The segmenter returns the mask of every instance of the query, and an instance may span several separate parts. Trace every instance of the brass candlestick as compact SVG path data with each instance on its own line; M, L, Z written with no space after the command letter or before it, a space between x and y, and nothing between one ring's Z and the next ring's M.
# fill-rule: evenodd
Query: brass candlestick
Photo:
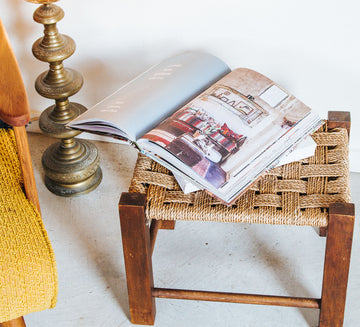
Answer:
M81 132L65 128L65 125L77 116L88 109L77 103L69 102L68 98L78 92L83 84L83 78L78 72L64 67L62 62L73 54L75 50L75 43L70 37L58 33L56 23L64 17L64 11L53 3L58 0L25 0L42 5L35 10L33 17L35 21L44 25L44 36L34 42L32 50L34 55L39 61L49 62L49 70L40 74L35 83L35 87L38 93L44 97L56 100L55 104L42 112L39 121L40 130L45 134L62 140L53 144L45 151L42 157L42 164L45 171L45 184L50 191L60 196L74 196L87 193L96 188L102 180L102 174L99 164L99 157L97 149L91 142L73 138Z

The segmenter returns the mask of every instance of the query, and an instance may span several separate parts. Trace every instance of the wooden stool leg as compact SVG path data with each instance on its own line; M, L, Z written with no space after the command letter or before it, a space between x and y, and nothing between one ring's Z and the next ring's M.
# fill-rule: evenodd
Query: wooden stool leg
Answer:
M175 225L176 221L174 220L160 220L160 227L158 228L163 229L171 230L175 229Z
M329 206L329 222L327 232L327 236L325 257L323 281L320 315L320 322L319 326L324 327L331 327L329 326L339 327L343 325L346 295L351 252L353 230L354 226L354 205L349 203L336 203Z
M131 322L134 324L153 325L155 318L155 299L152 295L153 283L151 252L149 227L146 222L145 211L145 195L137 193L122 193L119 205L120 220L125 264L128 291Z
M13 320L1 323L0 322L0 327L26 327L25 322L22 316L18 318L14 319Z

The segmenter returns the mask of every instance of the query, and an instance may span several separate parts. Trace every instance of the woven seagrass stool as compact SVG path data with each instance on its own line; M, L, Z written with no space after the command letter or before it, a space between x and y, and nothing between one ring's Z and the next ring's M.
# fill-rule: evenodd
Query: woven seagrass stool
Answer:
M32 167L25 126L29 122L30 114L26 93L14 55L9 44L7 36L0 20L0 158L0 327L25 327L23 316L29 313L55 307L58 285L54 254L40 215L40 207Z
M326 125L313 134L313 138L317 144L315 156L273 169L258 181L231 206L227 207L203 191L187 194L182 193L172 174L166 169L143 155L139 155L131 185L128 193L122 193L119 205L121 227L131 318L131 323L153 325L155 317L155 297L259 304L300 307L320 309L320 326L342 326L343 321L354 221L354 205L350 203L348 156L348 136L350 125L350 114L343 112L329 112L329 117ZM152 254L158 228L174 228L175 220L199 220L225 222L276 224L319 227L322 236L327 236L322 291L321 298L308 298L185 290L158 288L154 287L152 271Z

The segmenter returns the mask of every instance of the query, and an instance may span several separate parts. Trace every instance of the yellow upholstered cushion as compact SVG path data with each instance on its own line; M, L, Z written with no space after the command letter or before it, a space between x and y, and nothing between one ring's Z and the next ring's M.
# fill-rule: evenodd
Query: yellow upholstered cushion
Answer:
M22 177L19 163L16 152L16 144L12 129L0 129L0 322L7 321L33 312L55 307L58 286L55 257L40 215L34 206L27 200L22 188Z

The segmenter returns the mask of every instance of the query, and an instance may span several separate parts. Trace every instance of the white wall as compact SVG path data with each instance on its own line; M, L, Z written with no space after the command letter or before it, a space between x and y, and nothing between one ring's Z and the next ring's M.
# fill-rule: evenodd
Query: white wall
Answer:
M360 19L358 19L360 4L357 0L304 0L300 1L284 0L216 0L183 0L179 1L159 0L64 0L56 3L65 10L65 17L58 25L59 31L72 37L77 42L77 49L74 55L64 62L65 66L76 69L82 73L85 79L85 84L81 91L70 99L89 107L150 66L169 56L187 50L195 49L207 51L220 57L232 67L247 67L258 71L271 78L318 112L325 118L327 110L351 110L353 126L351 144L351 170L360 172L360 121L358 93L360 86ZM43 100L33 89L34 80L40 72L47 70L47 65L33 58L30 50L33 42L42 35L42 26L32 21L32 13L37 6L21 0L0 0L0 15L6 27L21 65L30 98L31 106L39 111L52 104L52 100Z

